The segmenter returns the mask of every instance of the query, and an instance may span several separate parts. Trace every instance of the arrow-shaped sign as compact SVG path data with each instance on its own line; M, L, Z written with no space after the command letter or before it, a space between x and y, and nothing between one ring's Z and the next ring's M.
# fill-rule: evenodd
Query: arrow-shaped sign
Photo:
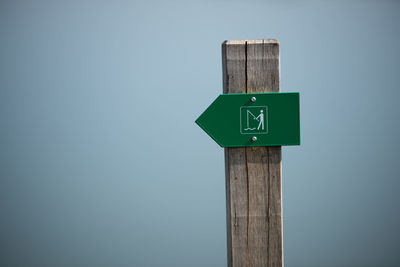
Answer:
M266 146L300 145L300 127L299 104L299 93L262 93L258 94L221 94L201 115L195 122L222 147Z

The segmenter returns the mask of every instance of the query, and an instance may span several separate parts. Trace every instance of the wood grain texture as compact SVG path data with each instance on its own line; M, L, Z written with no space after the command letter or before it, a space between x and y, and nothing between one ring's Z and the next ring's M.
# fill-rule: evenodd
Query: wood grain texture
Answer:
M226 185L227 215L228 266L236 267L243 266L283 266L281 186L281 146L269 147L225 148ZM279 42L272 39L260 40L226 41L222 44L223 74L223 93L247 93L280 92L279 55Z

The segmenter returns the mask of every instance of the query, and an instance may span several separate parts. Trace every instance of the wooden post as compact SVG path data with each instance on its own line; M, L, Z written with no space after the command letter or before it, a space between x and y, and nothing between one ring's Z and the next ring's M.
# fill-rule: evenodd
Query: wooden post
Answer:
M225 148L226 185L227 215L228 267L283 266L282 220L281 191L281 146L272 147L249 147ZM255 93L280 92L279 53L279 41L271 39L264 40L226 41L222 44L223 72L223 93Z

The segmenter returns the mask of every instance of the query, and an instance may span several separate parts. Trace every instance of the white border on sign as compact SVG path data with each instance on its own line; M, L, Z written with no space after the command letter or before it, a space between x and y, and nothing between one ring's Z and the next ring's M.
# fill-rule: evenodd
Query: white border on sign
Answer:
M252 135L259 134L268 134L268 106L241 106L240 109L239 120L240 118L240 132L242 135L247 134L254 134ZM242 119L241 116L242 112L242 108L265 108L266 110L265 122L266 126L265 128L265 132L257 132L243 133L242 130L242 122L241 124Z

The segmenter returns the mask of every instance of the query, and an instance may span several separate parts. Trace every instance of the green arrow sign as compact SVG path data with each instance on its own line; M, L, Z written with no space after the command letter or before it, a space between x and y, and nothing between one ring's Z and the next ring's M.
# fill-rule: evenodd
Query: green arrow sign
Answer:
M196 121L199 126L222 147L268 146L295 145L300 145L300 127L299 104L299 93L263 93L259 94L222 94L206 109Z

